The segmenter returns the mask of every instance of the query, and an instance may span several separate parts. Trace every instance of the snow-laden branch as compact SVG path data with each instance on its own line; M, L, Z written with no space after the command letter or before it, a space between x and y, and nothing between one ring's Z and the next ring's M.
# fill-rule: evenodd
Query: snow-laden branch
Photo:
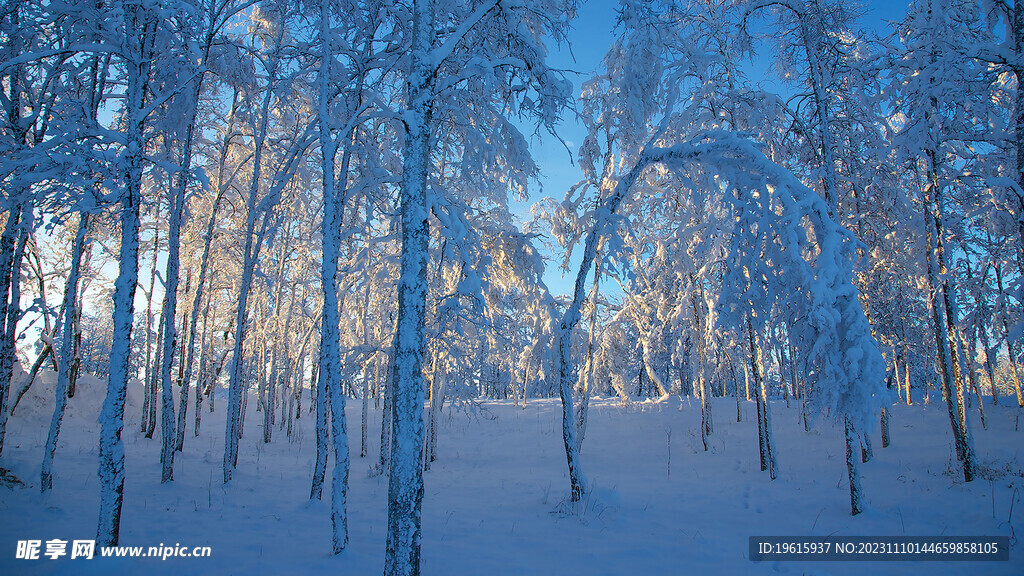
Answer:
M100 43L85 43L47 50L28 52L7 60L0 62L0 72L4 72L10 68L36 61L57 56L73 56L79 53L96 53L119 54L120 52L112 46Z
M728 181L721 184L736 191L734 195L725 195L740 226L747 226L736 234L757 235L756 242L742 250L732 271L734 286L719 302L717 314L726 303L758 308L758 317L766 318L777 305L793 307L789 320L802 331L801 341L809 346L806 356L818 409L837 418L845 416L861 426L880 398L885 366L860 304L852 280L853 255L857 239L833 220L827 203L789 171L769 160L753 141L733 133L716 130L691 141L669 147L648 146L643 149L632 168L595 210L593 224L585 240L582 262L577 273L572 301L560 321L560 341L563 387L573 382L568 345L573 328L579 323L587 278L599 244L617 234L618 210L648 166L657 164L676 171L694 163L713 166ZM758 292L749 285L767 283L765 291ZM749 278L744 288L740 277Z
M486 17L488 13L500 4L500 0L494 0L480 6L477 10L464 20L459 26L447 39L442 45L435 48L430 52L427 61L435 73L449 56L453 54L459 43L481 20Z

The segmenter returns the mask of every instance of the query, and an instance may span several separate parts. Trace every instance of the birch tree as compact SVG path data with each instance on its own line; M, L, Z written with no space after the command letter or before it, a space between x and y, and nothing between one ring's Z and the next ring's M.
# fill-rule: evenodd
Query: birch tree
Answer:
M113 321L113 342L107 391L100 416L99 465L101 492L97 541L99 545L112 546L118 543L124 483L124 446L121 438L125 397L128 377L130 344L134 312L134 297L138 276L138 257L142 175L146 142L146 122L149 111L150 96L148 92L154 61L154 47L159 27L159 20L152 7L128 0L118 7L125 36L119 57L122 61L125 86L122 114L125 127L119 164L120 176L117 193L120 216L119 272L115 283Z
M960 57L964 45L973 44L982 33L974 4L932 0L911 5L902 30L901 79L895 87L900 108L907 111L896 141L921 197L927 243L926 256L929 304L938 372L954 438L965 481L971 481L976 474L975 454L966 412L965 388L967 380L964 363L958 352L957 324L960 320L956 304L957 284L950 273L952 242L948 229L948 206L952 185L965 176L960 170L971 134L972 115L976 109L968 103L977 97L969 87L978 77L981 70L977 61ZM949 70L958 70L956 83L950 82ZM950 94L960 94L961 98L949 100Z
M393 420L389 490L388 536L385 573L391 575L419 574L420 559L420 511L423 494L421 457L424 437L422 408L424 397L422 362L425 349L424 328L427 251L429 239L429 212L434 201L428 191L431 144L435 106L447 92L465 82L473 88L467 95L478 98L493 94L504 105L528 117L535 117L550 128L567 99L568 84L544 63L543 34L551 34L558 40L564 32L565 20L556 15L572 15L575 6L544 2L530 2L515 6L489 1L458 6L419 0L411 6L405 106L402 115L405 132L400 200L402 245L392 383L394 387Z

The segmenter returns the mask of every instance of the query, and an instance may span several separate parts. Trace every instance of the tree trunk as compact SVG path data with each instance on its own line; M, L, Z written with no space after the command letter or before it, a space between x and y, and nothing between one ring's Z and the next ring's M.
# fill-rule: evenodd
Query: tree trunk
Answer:
M995 374L992 350L989 339L987 328L979 318L976 328L983 348L985 353L985 369L990 385L994 406L998 406L998 392ZM990 318L987 307L982 302L979 307L979 312L983 318Z
M873 449L871 440L869 434L865 432L861 438L861 462L866 463L873 459Z
M408 130L404 147L402 184L400 188L401 234L400 274L398 289L398 318L394 343L392 425L388 507L388 531L385 562L385 576L412 576L420 573L421 510L423 495L423 472L420 460L424 438L423 408L424 392L422 365L425 350L424 325L426 302L429 226L426 190L430 159L430 140L435 77L430 57L433 41L434 1L421 0L414 3L410 73L407 82L406 123ZM571 411L568 415L571 430Z
M371 381L368 375L364 373L363 390L363 395L361 405L361 442L360 457L365 458L368 452L368 417L369 399L371 391ZM373 374L373 381L376 381L379 376L379 361L375 356L373 362L374 367Z
M880 420L882 443L882 449L886 448L891 444L890 427L890 416L887 408L883 406L881 409Z
M974 365L974 360L977 354L976 339L972 337L968 346L968 349L965 355L965 363L968 368L968 381L970 386L969 395L973 390L978 406L979 416L984 430L987 429L987 423L982 398L977 380L977 374ZM961 337L960 340L964 340L962 331L958 331Z
M762 400L764 420L765 444L768 462L769 474L771 480L777 479L778 469L777 462L774 451L773 429L772 424L770 399L768 393L768 386L765 378L761 378L761 388L760 393Z
M221 173L229 151L231 141L227 138L222 147L220 153L220 169L218 173L217 193L214 199L203 237L203 250L200 260L199 275L196 292L193 297L189 325L187 330L188 338L184 351L184 366L180 373L183 377L181 384L185 390L189 387L194 359L195 341L200 307L203 303L204 287L208 285L212 292L213 275L207 278L217 213L224 195L229 188L224 181ZM209 319L211 308L211 296L207 296L203 312L204 328L200 343L200 363L199 372L209 371L209 348L212 344L212 333L207 340L206 335L209 331ZM194 436L198 436L201 419L200 410L203 396L211 382L205 381L196 384L196 410ZM237 90L233 95L232 106L228 118L228 131L233 130L236 107L239 98ZM183 430L178 430L179 441L177 449L181 451L183 443ZM211 393L211 410L213 406Z
M740 393L738 385L738 381L734 365L731 358L727 355L730 372L734 387L734 392L736 404L736 422L738 423L742 421L740 397Z
M129 58L125 107L127 111L126 145L124 151L123 191L120 201L121 240L119 252L119 270L114 289L113 334L107 392L100 415L99 454L99 474L101 485L97 540L97 546L114 546L118 544L124 482L124 447L121 435L123 428L123 415L128 377L131 335L134 315L134 298L138 277L138 257L143 153L145 149L143 113L157 20L151 12L135 2L126 2L123 11L123 28L126 34L125 49Z
M910 365L908 349L905 338L904 339L903 353L904 367L905 393L906 404L911 406L912 402L911 392L912 390L910 375Z
M262 403L263 407L263 443L271 443L274 423L276 393L276 383L278 376L278 343L277 339L283 337L282 335L270 336L275 339L271 347L271 351L270 372L265 383Z
M161 483L173 481L174 442L176 438L173 390L172 369L177 342L176 311L180 261L180 235L181 221L184 199L184 188L180 198L172 199L168 238L168 252L161 324L163 328L159 370L158 374L161 392L161 462L162 466ZM183 404L179 408L183 413L185 405Z
M762 373L763 361L762 349L755 336L750 318L747 323L749 344L753 352L751 356L752 371L754 375L755 391L759 405L759 434L762 451L761 458L762 471L767 470L771 479L777 479L777 463L773 451L773 444L770 407L767 381Z
M852 424L848 419L844 419L845 438L846 450L846 460L851 501L851 514L854 515L860 514L864 509L863 498L859 467L860 464L855 456L858 435Z
M389 380L390 375L394 373L390 355L385 361L385 369L381 379L378 383L378 388L382 390L383 404L381 415L381 424L378 469L380 473L390 475L391 452L390 452L392 429L392 398L393 387Z
M185 116L188 120L181 157L181 166L171 196L171 211L169 227L169 250L166 286L178 286L178 255L180 243L180 230L182 215L186 205L186 191L188 186L196 124L205 71L201 71L192 83L193 87ZM201 264L196 296L193 301L190 315L191 322L187 329L188 343L179 360L179 367L176 383L181 387L178 416L174 432L174 440L172 453L165 457L173 463L173 452L182 450L183 446L192 355L195 325L201 300L204 277L205 258L209 255L209 232L205 240L204 260ZM222 6L210 6L202 36L203 40L200 49L202 53L198 65L204 67L208 64L210 50L217 34L224 21L217 17L216 12ZM176 294L169 300L165 299L165 308L170 312L169 317L174 319L176 304ZM165 358L164 386L170 387L169 367L171 358ZM213 220L222 191L218 190L211 216ZM172 322L173 341L169 349L175 349L177 335ZM200 393L197 387L197 398ZM189 291L186 286L185 295Z
M326 464L326 403L329 399L335 464L332 474L332 552L337 555L348 545L346 506L349 468L349 456L344 397L340 375L341 368L339 322L340 307L338 299L337 274L337 259L340 242L340 230L345 202L343 185L341 190L336 189L335 155L338 146L330 130L328 109L329 95L327 86L330 78L330 43L325 41L319 79L319 120L322 155L324 208L322 222L321 290L323 301L317 392L317 459L312 496L320 497L318 483L322 481L322 471ZM321 38L330 38L329 2L321 1Z
M147 420L145 435L146 439L152 439L155 432L157 411L157 397L160 381L160 375L158 371L162 356L163 349L162 344L165 326L162 314L158 326L157 335L155 345L155 354L153 360L151 373L147 373L147 384L146 389L148 401Z
M760 351L755 342L751 320L748 317L747 322L748 342L750 353L750 371L753 376L755 393L754 397L756 406L758 429L758 439L759 445L760 467L761 471L766 471L768 467L767 444L766 440L765 427L764 406L761 393L760 355Z
M437 438L438 417L444 401L445 388L447 375L446 375L443 361L437 363L431 382L430 399L428 407L429 425L429 433L426 440L425 470L429 470L429 464L436 460Z
M243 413L243 396L244 342L247 334L248 314L248 301L260 247L268 224L270 206L257 206L257 197L261 181L262 158L268 127L273 86L266 86L259 114L259 126L253 140L252 178L247 197L247 217L244 238L242 273L239 282L239 294L235 317L235 338L231 366L228 396L228 409L226 417L225 446L223 465L224 483L230 482L233 470L237 467L238 441L241 436ZM280 62L280 49L284 27L280 26L275 38L268 66L268 81L273 84ZM262 228L258 239L254 238L259 217L263 216Z
M17 256L22 235L22 218L26 204L21 204L13 207L7 214L5 225L0 241L0 317L0 455L3 449L8 411L7 406L15 357L16 327L20 312L20 262Z
M158 360L154 360L154 355L158 353L159 344L153 345L153 335L162 333L162 328L155 333L152 328L153 318L152 303L156 281L160 239L160 229L158 224L154 231L152 261L150 272L149 288L147 293L146 320L146 332L145 351L146 355L145 368L141 430L148 438L152 438L155 414L155 408L153 404L155 395L153 390L156 380L153 375ZM155 222L159 223L161 219L161 202L156 202Z
M958 406L954 405L954 387L957 391L957 398L962 398L962 393L958 383L959 370L955 356L955 351L950 348L951 340L949 331L953 321L947 316L951 309L948 292L948 284L939 280L945 273L943 254L943 242L941 201L939 197L938 178L936 173L934 152L930 152L929 184L925 191L925 204L926 238L928 242L928 276L930 292L930 303L942 391L955 441L956 452L963 465L963 473L966 481L974 480L975 468L973 450L959 416Z
M587 354L583 374L583 386L580 404L576 411L576 435L577 447L581 451L586 431L589 403L594 366L594 343L596 328L597 304L600 273L600 261L594 268L594 277L590 300L592 305L590 327L588 334Z
M700 301L696 293L692 295L691 302L696 323L698 358L698 378L702 418L701 435L704 451L708 451L708 442L707 437L713 432L711 408L711 404L708 396L706 346L706 333L704 325L704 312L701 302L704 298L703 289L700 289ZM696 288L697 282L691 273L691 282Z
M72 329L74 334L73 341L73 352L69 374L68 399L75 397L77 379L81 369L82 353L82 329L81 318L83 309L82 302L86 287L83 285L76 300L77 305L73 312L73 316ZM86 255L86 262L90 261L87 253ZM81 266L84 268L88 266Z
M194 428L194 436L198 437L200 432L202 399L205 394L209 399L209 411L213 412L213 367L212 350L214 339L210 316L212 294L206 298L203 315L203 330L200 334L200 345L198 375L198 380L196 390L196 408ZM190 329L190 342L194 336L195 326ZM212 293L212 275L208 281L209 288ZM201 264L200 275L204 272ZM196 291L201 291L201 285ZM185 377L189 376L188 369ZM199 302L195 298L194 303Z
M79 213L79 226L72 248L70 268L66 284L63 307L64 311L63 327L61 331L60 360L58 364L58 377L55 394L55 406L47 439L41 468L40 489L44 493L52 487L52 465L62 421L67 403L75 335L73 330L75 311L78 306L78 287L80 276L80 266L84 249L89 217L87 213Z
M184 372L186 367L185 354L183 350L179 358L178 370L176 378L176 384L180 387L177 418L176 424L173 431L174 435L173 451L180 452L183 447L184 434L186 423L187 410L189 391L189 386L184 377ZM186 278L185 296L189 295L192 279L191 271ZM185 318L193 316L191 310L187 316L183 316L182 322L183 326L187 325Z

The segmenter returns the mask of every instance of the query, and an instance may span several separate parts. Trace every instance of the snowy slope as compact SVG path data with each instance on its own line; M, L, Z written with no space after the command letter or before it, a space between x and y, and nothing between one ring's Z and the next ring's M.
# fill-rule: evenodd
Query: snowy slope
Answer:
M594 490L575 510L567 507L568 485L557 400L531 401L524 410L507 402L488 402L447 409L442 418L438 460L425 476L423 572L431 575L600 574L999 574L1024 574L1024 551L1018 542L1008 562L965 563L795 562L752 563L746 558L749 535L1024 535L1024 431L1017 427L1018 409L987 406L989 430L972 420L984 479L965 485L956 470L947 418L939 403L892 408L893 445L883 450L875 432L875 460L861 467L869 510L851 518L841 431L822 421L811 433L804 432L796 407L777 400L772 407L781 476L773 482L759 470L753 403L743 403L744 422L736 423L733 399L717 399L710 452L701 450L699 404L672 398L659 403L640 402L626 408L607 398L595 400L581 459ZM183 574L381 574L384 564L387 478L368 474L375 459L353 458L349 499L351 543L343 555L331 557L329 501L308 503L309 481L314 459L313 417L304 413L293 442L279 432L273 444L263 445L255 399L250 399L236 476L227 488L220 483L225 403L204 414L201 437L186 436L184 454L177 457L174 483L160 485L159 436L146 440L138 431L141 400L137 383L129 391L125 431L127 475L120 544L211 546L212 558L15 559L17 540L94 539L98 499L96 418L105 383L85 377L70 404L55 462L54 490L41 497L37 477L53 400L53 373L44 373L9 422L7 446L0 464L26 483L25 487L0 487L0 574ZM380 410L371 408L371 438L378 439ZM349 402L350 429L357 430L359 402Z

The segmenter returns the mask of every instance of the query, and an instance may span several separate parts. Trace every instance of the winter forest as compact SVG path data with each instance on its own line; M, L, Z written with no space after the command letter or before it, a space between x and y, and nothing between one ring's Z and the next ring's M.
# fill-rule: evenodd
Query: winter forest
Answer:
M0 573L39 573L646 574L937 574L1020 574L1024 567L1024 431L1024 89L1024 8L1009 0L916 0L905 6L830 0L4 0L0 19ZM748 536L1009 536L1009 560L958 562L758 562L748 557Z

